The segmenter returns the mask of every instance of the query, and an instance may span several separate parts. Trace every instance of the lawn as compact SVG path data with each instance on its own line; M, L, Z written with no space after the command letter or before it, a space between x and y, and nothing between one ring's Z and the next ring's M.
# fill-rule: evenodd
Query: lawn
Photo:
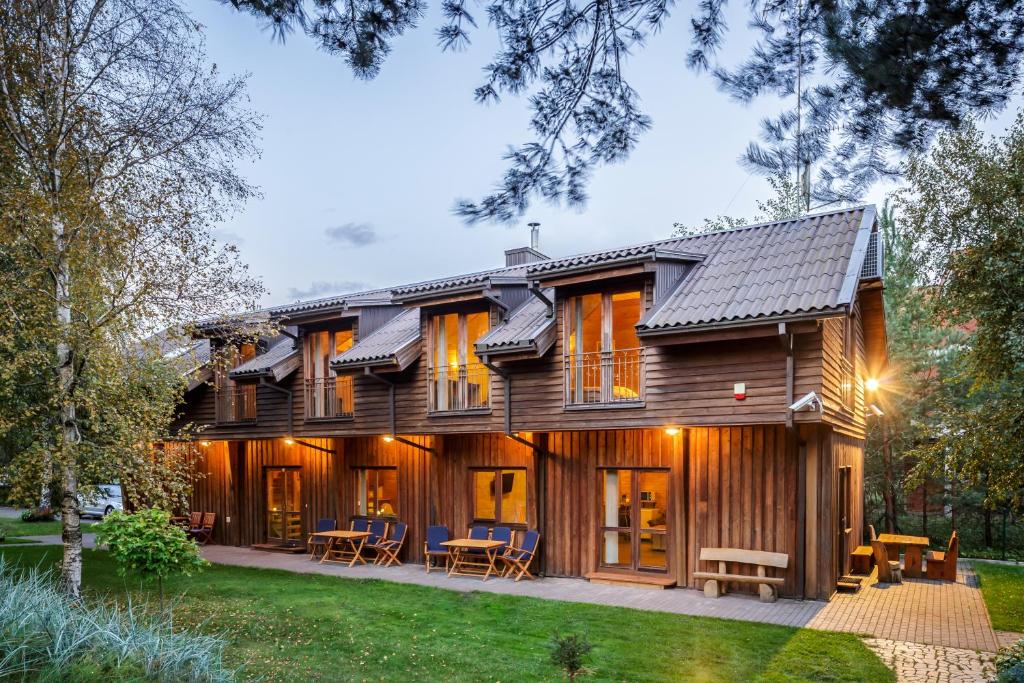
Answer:
M19 518L0 518L0 535L5 535L9 537L34 536L45 535L61 535L61 523L59 520L44 522L27 522L23 521ZM81 525L84 531L88 531L88 527L93 523L83 521Z
M1013 566L974 561L973 567L980 579L981 590L993 624L993 629L1024 633L1024 566Z
M213 565L197 577L172 579L168 593L177 596L175 624L201 624L204 631L224 634L230 642L225 655L232 666L241 666L244 677L268 680L441 680L470 681L559 680L558 671L549 663L548 644L554 632L583 632L595 646L590 663L594 673L585 680L693 681L893 681L893 675L855 636L767 625L481 593L468 594L419 586ZM85 551L85 586L90 595L122 600L127 586L137 601L142 590L136 581L122 582L105 552ZM8 558L30 564L58 559L60 548L12 547L0 549Z

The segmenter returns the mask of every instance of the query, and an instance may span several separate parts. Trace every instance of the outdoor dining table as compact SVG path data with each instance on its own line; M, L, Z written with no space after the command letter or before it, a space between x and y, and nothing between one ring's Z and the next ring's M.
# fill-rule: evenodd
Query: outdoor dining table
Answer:
M499 572L495 564L500 549L506 547L506 543L502 541L463 538L442 542L442 545L452 550L452 564L447 576L459 575L468 576L482 576L485 582L492 572L497 575ZM467 552L472 550L482 550L483 553Z
M343 563L347 561L350 568L358 561L366 565L366 561L361 554L367 538L371 535L369 531L336 530L315 533L315 536L327 538L325 549L319 563L336 562Z
M885 533L879 535L877 540L886 546L887 550L891 547L895 547L897 551L896 555L898 559L898 550L901 545L905 547L903 577L918 578L922 573L922 550L930 545L929 539L925 537Z

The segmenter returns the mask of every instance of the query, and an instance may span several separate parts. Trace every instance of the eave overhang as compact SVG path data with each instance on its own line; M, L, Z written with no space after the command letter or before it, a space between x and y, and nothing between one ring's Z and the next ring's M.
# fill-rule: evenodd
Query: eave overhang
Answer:
M633 273L653 272L655 263L659 261L698 263L705 259L705 254L662 248L652 246L643 248L626 250L620 254L575 257L529 265L527 269L527 277L530 282L548 284L554 281L574 276L585 275L600 279L610 273Z

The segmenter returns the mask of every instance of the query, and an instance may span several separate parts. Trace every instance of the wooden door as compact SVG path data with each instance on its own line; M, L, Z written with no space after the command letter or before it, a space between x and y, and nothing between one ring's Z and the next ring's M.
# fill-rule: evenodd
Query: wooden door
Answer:
M267 534L268 540L286 543L302 542L301 492L300 487L301 467L275 467L266 469L266 488Z
M669 471L665 469L600 469L599 474L600 517L599 564L604 568L633 571L668 573L669 505Z

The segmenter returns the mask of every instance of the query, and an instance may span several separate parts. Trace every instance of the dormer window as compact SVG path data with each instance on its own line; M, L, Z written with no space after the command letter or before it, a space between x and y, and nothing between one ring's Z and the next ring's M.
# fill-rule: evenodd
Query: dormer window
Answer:
M641 291L624 291L613 293L594 293L571 297L566 302L564 311L566 332L564 341L565 401L567 405L596 405L637 403L643 400L643 352L635 328L642 312Z
M329 366L333 358L352 347L353 343L352 329L347 330L308 332L305 338L305 395L306 417L312 419L347 418L353 416L354 406L353 383L350 376L337 376Z
M430 412L463 411L489 408L490 373L475 354L473 344L489 331L489 314L485 312L472 313L450 313L433 316L430 322L431 348L428 372L429 398Z
M255 384L247 383L237 383L228 376L230 371L251 360L256 357L256 345L251 343L246 343L230 349L225 349L224 354L215 369L215 418L218 423L231 423L255 421L257 416L256 407L257 388Z

